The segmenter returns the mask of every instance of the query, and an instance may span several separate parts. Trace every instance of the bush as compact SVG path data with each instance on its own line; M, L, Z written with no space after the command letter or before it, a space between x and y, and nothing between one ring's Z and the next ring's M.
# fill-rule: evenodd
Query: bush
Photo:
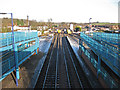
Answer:
M2 27L2 32L1 33L11 32L11 28L5 28L7 27L3 28Z
M44 34L44 30L42 30L42 34Z

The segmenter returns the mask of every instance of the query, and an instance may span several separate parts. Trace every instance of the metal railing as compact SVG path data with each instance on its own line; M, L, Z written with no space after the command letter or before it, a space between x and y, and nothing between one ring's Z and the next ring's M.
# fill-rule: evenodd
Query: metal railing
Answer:
M120 37L119 39L119 34L111 33L106 33L98 32L94 32L93 34L93 38L97 40L103 41L107 42L111 44L118 45L118 43L120 43L119 41Z
M36 37L36 32L14 32L15 42L15 43L25 41ZM0 43L1 41L0 47L8 46L9 45L13 44L12 36L12 32L8 32L10 33L0 33Z
M15 70L17 74L18 73L16 77L19 79L19 70L18 68L17 71L16 68L17 67L19 67L20 63L21 64L32 55L36 52L37 55L37 50L39 47L39 40L37 32L14 32L14 37L15 51L14 50L12 45L13 43L12 34L11 32L7 33L0 33L0 44L1 42L0 46L1 44L0 49L0 53L2 53L1 57L0 58L0 62L1 60L0 64L2 65L2 68L1 67L0 69L2 69L2 77L1 76L0 81L2 80L14 70ZM15 53L15 57L14 54L14 52Z
M99 55L104 62L119 76L120 78L120 59L119 61L120 56L119 53L114 52L109 48L106 47L94 40L90 37L87 35L83 33L82 32L80 36L84 39L84 42L97 54L95 55Z
M101 67L100 74L107 84L108 86L109 84L110 88L118 88L118 85L116 81L115 83L115 81L103 67ZM94 57L90 52L90 51L85 48L81 43L79 46L84 53L87 57L88 59L96 70L98 69L98 63Z
M112 48L112 45L108 45L106 42L107 45L104 45L102 41L101 43L101 40L97 41L98 40L97 36L95 40L95 38L93 38L94 33L89 33L87 36L85 33L81 32L80 36L81 38L79 44L79 46L84 53L90 61L94 67L95 68L97 69L97 73L99 72L108 85L112 88L114 87L118 87L118 86L117 82L113 79L103 67L100 67L100 71L99 68L100 65L99 60L98 58L98 63L95 59L93 55L92 57L92 55L89 50L88 50L83 46L83 42L99 57L108 67L120 77L120 59L119 61L120 56L119 49L114 48L114 45Z

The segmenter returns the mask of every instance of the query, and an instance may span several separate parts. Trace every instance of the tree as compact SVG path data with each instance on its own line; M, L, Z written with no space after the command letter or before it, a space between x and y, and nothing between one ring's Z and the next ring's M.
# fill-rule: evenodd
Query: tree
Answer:
M23 26L24 24L24 20L22 18L21 20L17 19L17 23L18 27L19 25Z
M80 26L76 26L75 30L77 31L75 32L80 31L81 31L81 27Z

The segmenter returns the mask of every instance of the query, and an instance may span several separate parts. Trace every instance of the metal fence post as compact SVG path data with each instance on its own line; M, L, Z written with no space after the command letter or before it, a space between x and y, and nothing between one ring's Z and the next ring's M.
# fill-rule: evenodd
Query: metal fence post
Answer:
M13 14L11 13L10 12L11 16L12 28L12 32L13 44L14 57L15 63L16 75L16 86L18 86L19 73L18 64L18 59L17 50L17 46L15 44L15 38L13 26Z
M83 48L83 45L82 45L82 40L80 40L80 44L79 45L80 45L79 48L80 48L80 55L82 55L82 48ZM80 47L81 47L81 48Z
M39 42L39 37L37 37L37 39L38 45L37 43L38 47L37 45L38 51L39 52L40 51Z
M26 45L27 43L26 47L28 48L29 46L27 41Z
M19 69L18 66L19 68L18 63L18 52L17 45L15 45L15 55L16 67L16 78L19 79Z
M37 50L39 45L39 42L38 33L37 31L37 35L36 44L36 54L38 54Z
M37 42L38 44L37 39L35 43L36 43L35 47L36 45L36 50L35 51L37 56L37 44L38 46Z
M81 38L81 37L80 35L79 44L80 55L82 55L82 42L83 42ZM81 47L81 48L80 49L80 47Z
M120 32L118 35L118 60L120 59ZM118 61L117 61L117 62L118 62Z
M101 60L99 54L98 56L98 60L97 71L97 79L98 77L98 76L100 72L101 64Z

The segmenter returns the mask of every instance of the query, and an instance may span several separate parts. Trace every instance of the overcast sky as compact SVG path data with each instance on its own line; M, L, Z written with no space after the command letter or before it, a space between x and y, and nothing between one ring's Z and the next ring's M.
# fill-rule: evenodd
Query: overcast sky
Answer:
M118 1L120 0L1 0L0 5L0 12L5 12L7 13L12 12L14 16L13 16L14 18L25 19L27 18L27 15L29 15L29 19L32 20L42 21L46 21L50 18L54 19L53 20L53 22L81 22L85 23L89 22L89 18L92 18L92 20L90 21L95 22L97 21L102 22L118 22Z

